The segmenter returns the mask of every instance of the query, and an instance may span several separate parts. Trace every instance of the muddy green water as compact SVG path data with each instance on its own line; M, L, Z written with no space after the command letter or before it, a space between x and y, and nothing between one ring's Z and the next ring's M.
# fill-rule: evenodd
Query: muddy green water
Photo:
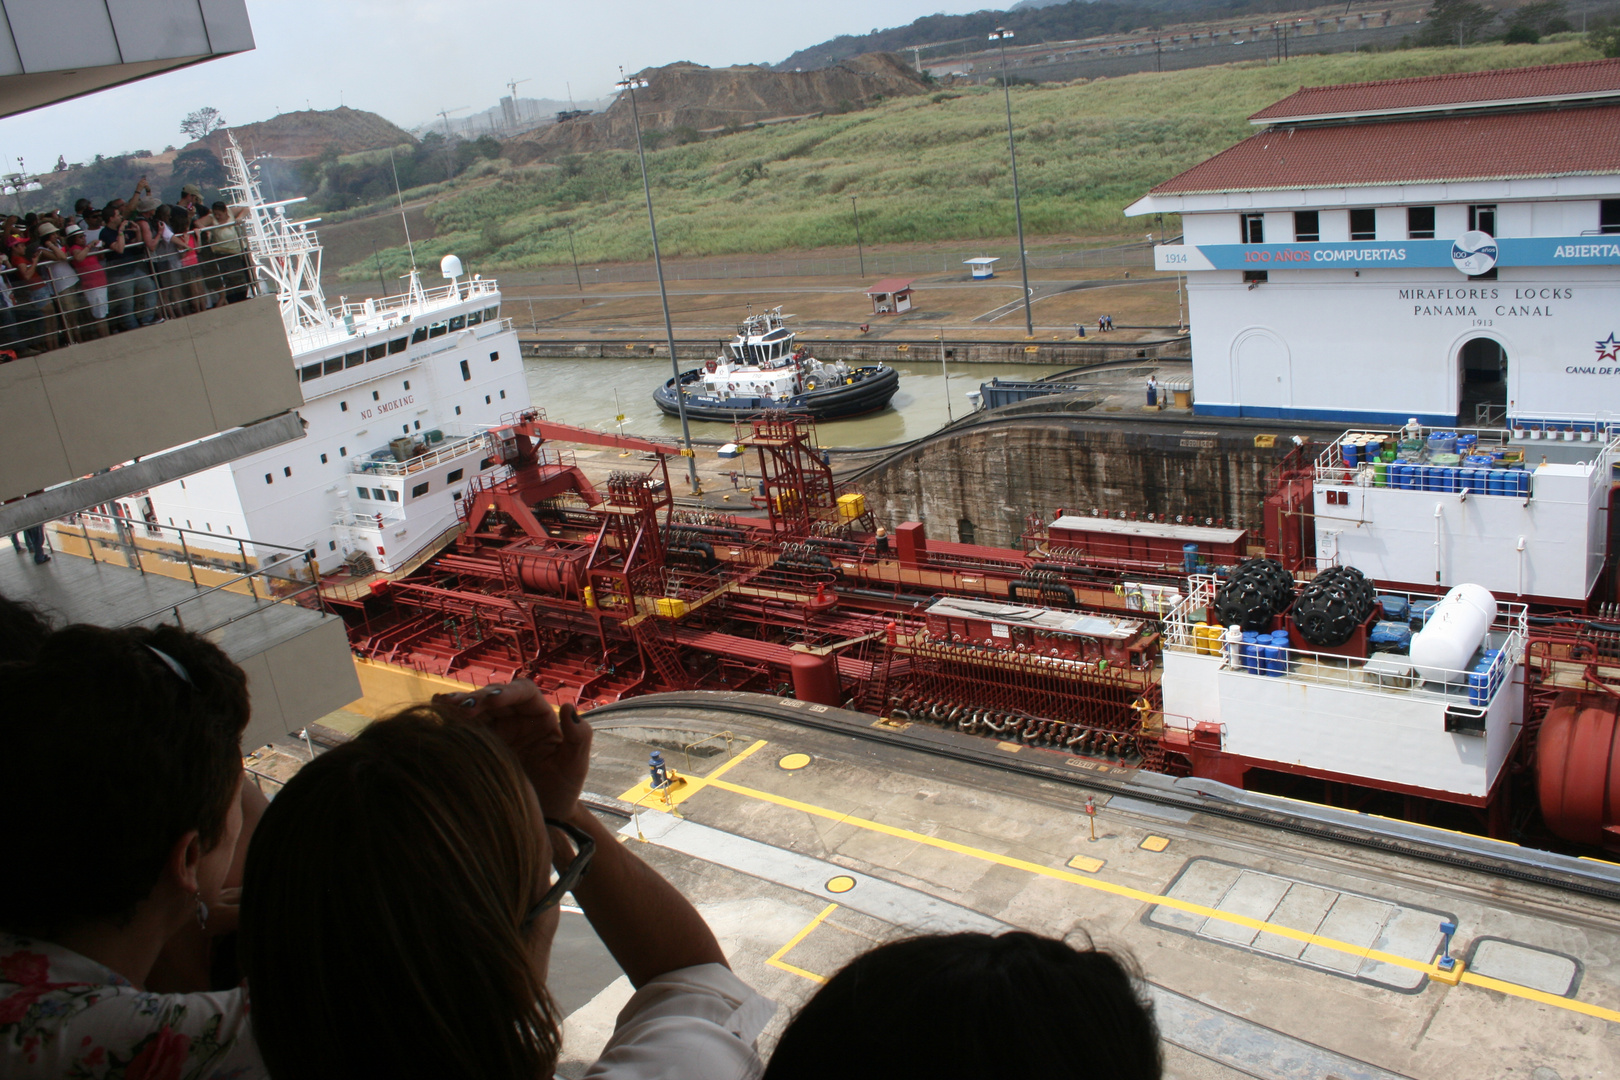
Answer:
M652 401L652 391L672 374L667 360L647 358L605 359L529 359L525 363L533 403L555 421L603 431L616 431L615 414L622 411L624 433L649 436L680 436L679 419L665 416ZM910 362L895 365L901 376L899 388L888 409L871 415L817 424L820 444L839 447L872 447L904 442L929 434L947 423L947 392L950 410L958 419L974 408L965 395L993 377L1034 380L1062 369L1048 365L950 364L948 382L938 362ZM732 437L733 424L695 421L691 424L693 438L726 439Z

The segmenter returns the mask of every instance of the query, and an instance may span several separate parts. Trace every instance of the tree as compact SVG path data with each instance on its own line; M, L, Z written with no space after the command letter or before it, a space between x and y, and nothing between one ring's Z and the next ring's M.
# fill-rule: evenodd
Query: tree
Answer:
M1435 0L1427 12L1425 24L1417 39L1417 44L1427 46L1465 45L1478 39L1480 35L1496 18L1495 11L1471 0Z
M194 140L201 140L226 125L225 117L214 107L204 107L188 114L182 121L180 127L181 132Z
M172 165L173 179L182 184L194 184L203 189L218 190L226 181L225 170L219 158L207 146L199 146L180 151L176 156Z

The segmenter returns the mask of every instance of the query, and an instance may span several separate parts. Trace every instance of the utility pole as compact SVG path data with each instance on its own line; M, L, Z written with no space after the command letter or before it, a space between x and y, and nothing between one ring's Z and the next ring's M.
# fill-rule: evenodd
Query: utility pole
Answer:
M570 224L564 227L567 232L570 245L571 257L576 276L576 283L579 291L582 292L583 288L572 229Z
M653 250L668 344L674 377L673 388L681 424L691 488L694 495L701 493L681 379L663 270L657 237L653 206L635 95L635 90L650 86L645 78L625 77L621 66L621 80L615 87L628 93L631 102L638 154L644 186Z
M1033 337L1033 327L1031 301L1027 270L1027 255L1022 224L1020 196L1008 81L1005 41L1015 36L1012 31L999 27L988 35L989 40L999 43L1012 175L1015 206L1015 213L1024 299L1027 336Z
M857 196L851 196L860 267L860 275L865 278L864 263L864 253L861 238Z

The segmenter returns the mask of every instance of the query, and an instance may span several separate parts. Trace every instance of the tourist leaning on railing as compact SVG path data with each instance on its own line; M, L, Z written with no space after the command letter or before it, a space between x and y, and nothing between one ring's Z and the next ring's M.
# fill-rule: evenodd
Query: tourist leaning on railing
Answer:
M373 724L353 740L306 764L276 796L254 837L244 881L241 955L253 992L254 1032L275 1080L359 1076L428 1076L450 1080L540 1080L554 1075L562 1019L545 985L563 897L570 893L635 988L600 1059L584 1074L593 1080L741 1080L757 1076L762 1065L752 1044L776 1008L731 973L716 939L694 907L579 803L589 761L591 727L568 705L559 718L531 682L521 681L452 696Z
M30 660L25 627L0 639L9 652L0 667L0 820L6 820L9 875L0 893L0 1075L9 1080L130 1077L256 1080L265 1074L249 1029L246 991L236 984L220 990L207 973L209 936L235 928L235 895L228 887L240 874L238 841L264 804L255 787L244 787L240 740L249 709L245 675L222 651L201 637L167 626L118 630L72 626L43 638Z

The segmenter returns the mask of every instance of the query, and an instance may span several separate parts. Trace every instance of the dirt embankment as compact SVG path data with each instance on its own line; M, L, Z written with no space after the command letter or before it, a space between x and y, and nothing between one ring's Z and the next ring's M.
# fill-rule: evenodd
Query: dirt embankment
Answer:
M343 107L330 110L310 110L282 113L268 120L236 126L230 129L243 149L250 155L269 154L279 158L307 158L317 156L331 145L346 154L416 142L413 136L375 113ZM228 144L225 130L221 130L200 141L221 158Z
M651 84L636 94L643 132L669 133L681 128L704 132L786 118L858 108L882 98L922 93L928 85L895 54L873 53L810 72L776 72L756 65L714 69L690 63L678 63L637 73ZM517 164L606 148L631 148L636 143L630 101L622 96L602 113L548 126L505 143L504 155Z

